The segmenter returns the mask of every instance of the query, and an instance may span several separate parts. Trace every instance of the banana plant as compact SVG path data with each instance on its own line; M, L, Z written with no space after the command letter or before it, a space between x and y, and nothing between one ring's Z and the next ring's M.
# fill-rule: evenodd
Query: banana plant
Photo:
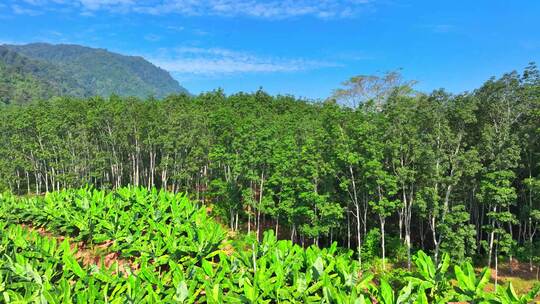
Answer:
M471 303L489 303L490 300L493 300L494 296L484 291L485 287L489 281L490 276L490 272L489 268L485 267L477 278L473 266L468 262L461 266L455 265L454 271L457 282L455 300L460 301L467 301Z
M77 190L63 190L47 194L42 197L20 198L8 193L0 193L0 294L0 302L13 303L241 303L334 303L355 304L439 303L451 300L475 303L525 303L534 297L539 290L518 297L512 286L499 287L494 294L483 291L490 275L487 269L477 278L470 263L454 267L456 285L452 288L447 255L437 265L422 251L415 256L416 272L407 278L409 285L395 291L385 279L374 280L371 274L360 275L359 265L352 257L352 251L341 251L334 242L328 249L311 246L305 249L287 240L278 240L272 231L265 232L261 243L250 239L239 244L225 240L225 230L200 207L190 202L185 195L150 189L128 187L109 192L88 187ZM77 247L72 243L82 241L91 254L121 253L120 258L128 260L133 269L121 269L118 261L107 267L103 262L99 265L84 265L78 258ZM32 230L31 227L43 227L49 232L46 236ZM55 240L61 235L62 241Z
M498 286L496 292L496 299L492 301L493 303L504 304L523 304L532 303L540 291L540 284L536 284L529 292L523 295L519 296L515 291L512 282L509 282L506 288L502 287L503 286Z
M386 279L382 278L380 280L379 286L371 285L370 288L370 292L371 296L375 299L375 303L388 304L416 303L418 302L414 301L413 290L413 286L411 282L406 286L397 292L394 291Z
M409 276L405 279L414 284L413 285L413 289L423 297L426 296L430 303L447 303L453 297L453 291L448 273L448 271L450 264L450 256L446 253L443 254L441 260L438 265L435 265L432 259L427 254L420 250L415 255L414 260L416 267L416 271L413 276Z

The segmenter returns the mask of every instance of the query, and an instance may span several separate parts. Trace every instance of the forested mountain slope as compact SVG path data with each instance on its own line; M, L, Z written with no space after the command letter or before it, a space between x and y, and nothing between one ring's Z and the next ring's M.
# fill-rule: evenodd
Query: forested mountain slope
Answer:
M184 93L188 92L175 81L168 72L155 66L141 57L125 56L101 49L97 49L75 45L54 45L42 43L24 45L0 45L0 89L2 93L2 103L24 103L30 100L69 95L78 97L107 96L114 94L122 96L134 96L144 98L151 96L160 98L173 93Z
M27 101L39 99L46 99L56 95L63 95L70 94L76 96L83 96L90 95L86 92L79 89L82 87L75 82L75 81L54 65L30 59L1 45L0 48L0 103L21 103Z

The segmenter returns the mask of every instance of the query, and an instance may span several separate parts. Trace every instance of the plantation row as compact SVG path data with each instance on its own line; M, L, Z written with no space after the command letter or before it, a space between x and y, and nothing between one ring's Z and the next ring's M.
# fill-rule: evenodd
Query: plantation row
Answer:
M470 263L450 267L450 257L445 254L438 265L434 265L430 258L420 250L415 257L416 271L404 274L403 279L408 285L393 284L384 274L374 279L372 274L361 273L358 263L352 256L352 251L338 248L335 243L331 247L323 249L313 245L305 249L288 241L277 241L272 231L267 231L260 242L244 237L228 238L225 230L206 214L206 209L191 202L183 195L161 191L136 188L121 188L113 192L85 189L53 192L40 197L21 198L8 193L0 194L0 302L13 303L194 303L445 303L449 301L467 301L475 303L527 303L533 299L536 291L518 297L510 285L498 288L494 293L483 292L490 276L488 269L476 276Z

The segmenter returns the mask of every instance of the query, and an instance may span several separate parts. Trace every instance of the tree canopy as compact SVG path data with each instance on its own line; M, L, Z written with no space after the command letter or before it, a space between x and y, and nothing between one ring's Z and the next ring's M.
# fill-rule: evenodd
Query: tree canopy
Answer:
M436 260L446 251L456 260L476 256L495 257L501 252L528 257L532 264L537 255L540 215L540 75L532 64L521 73L512 72L489 80L472 92L455 95L439 90L426 94L414 91L410 83L399 80L395 74L376 78L354 78L331 99L323 102L300 100L290 96L271 96L262 91L227 96L219 90L195 96L173 95L161 100L118 97L100 98L56 98L23 106L7 105L0 108L0 186L18 193L39 193L91 184L99 188L119 188L125 185L164 188L174 192L183 192L203 203L233 230L246 230L262 237L262 230L274 228L279 236L303 244L339 242L344 247L359 249L371 229L380 229L382 253L395 255L403 249L411 265L411 251L418 249L432 250Z

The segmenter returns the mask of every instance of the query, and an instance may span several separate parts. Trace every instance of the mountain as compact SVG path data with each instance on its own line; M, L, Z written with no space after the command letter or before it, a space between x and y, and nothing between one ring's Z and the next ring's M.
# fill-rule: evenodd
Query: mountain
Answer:
M24 103L34 99L42 99L60 95L67 95L81 97L85 97L98 95L107 96L114 94L122 96L134 96L144 98L150 96L160 98L173 93L188 93L185 89L164 70L155 66L140 56L127 56L100 49L91 48L77 45L34 43L25 45L0 45L0 102L9 103Z
M33 60L3 46L0 46L0 103L24 103L32 100L41 99L47 99L53 96L71 95L74 96L87 96L92 95L92 92L86 89L65 71L56 65L41 61Z

